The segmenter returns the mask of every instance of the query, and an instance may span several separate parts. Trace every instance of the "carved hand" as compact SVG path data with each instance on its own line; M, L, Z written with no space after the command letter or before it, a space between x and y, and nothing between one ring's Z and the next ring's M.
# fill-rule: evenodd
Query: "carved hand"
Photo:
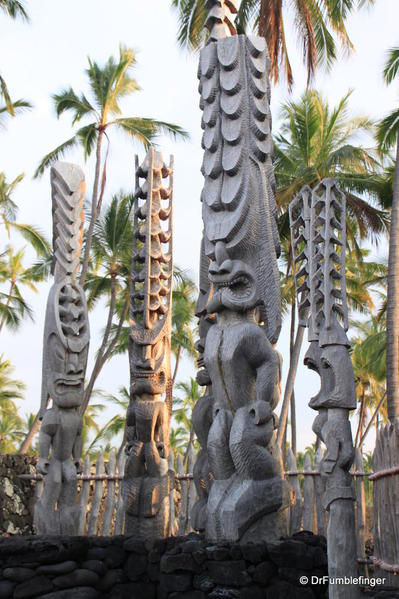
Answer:
M49 461L45 458L39 458L38 463L37 461L36 469L39 474L45 475L48 473Z

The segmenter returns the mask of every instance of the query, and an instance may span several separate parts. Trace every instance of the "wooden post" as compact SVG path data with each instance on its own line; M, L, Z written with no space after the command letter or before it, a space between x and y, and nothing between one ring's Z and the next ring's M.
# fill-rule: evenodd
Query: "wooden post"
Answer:
M301 530L302 513L303 505L302 495L298 475L287 477L294 494L294 503L290 507L289 534L291 535ZM296 459L290 447L288 453L287 462L289 471L297 471L297 464Z
M97 527L98 519L103 492L103 480L96 480L94 493L90 515L89 521L88 532L89 536L93 535L97 535ZM97 458L96 471L96 475L104 475L104 457L102 451Z
M312 470L312 462L309 453L306 453L304 464L304 493L303 516L303 524L304 530L314 531L314 486L313 475L309 474Z
M181 508L179 517L178 528L178 532L179 536L184 536L186 532L187 516L187 501L188 497L187 480L180 480L181 488ZM177 470L178 474L184 474L184 468L182 460L179 454L177 457Z
M364 480L362 476L355 477L356 501L356 520L357 542L357 557L364 560L366 558L365 549L365 537L366 515ZM355 472L363 472L363 466L362 453L359 447L355 449ZM368 572L367 564L365 564L364 573L367 578Z
M115 502L115 479L107 480L106 489L106 505L104 513L101 534L104 536L109 536L111 533L112 519L114 510ZM107 474L111 476L115 477L116 469L116 456L115 449L112 449L110 455L107 470Z
M118 484L118 496L116 510L116 514L114 531L114 535L119 535L123 534L124 526L124 508L122 492L122 481L119 477ZM124 476L124 471L126 459L126 455L125 451L121 451L119 456L118 463L118 476Z
M317 534L325 536L326 534L326 513L322 502L324 491L324 483L321 475L316 475L314 480L315 498L316 513L317 529ZM315 470L320 473L321 463L323 459L324 451L320 445L316 451L315 460Z
M174 486L170 492L169 499L170 505L169 528L169 536L174 536L176 532L176 519L175 514L174 491ZM173 449L170 447L168 462L168 466L170 471L174 472L174 460Z
M78 535L85 535L87 510L90 490L90 480L83 480L82 483L80 498L80 511L79 516ZM83 472L84 476L90 476L90 459L88 455L86 455L84 463L84 467Z
M194 505L197 499L197 495L195 485L193 480L188 481L188 488L187 511L187 533L190 533L192 531L191 520L191 512ZM195 459L194 447L191 441L188 452L187 469L187 473L192 473Z

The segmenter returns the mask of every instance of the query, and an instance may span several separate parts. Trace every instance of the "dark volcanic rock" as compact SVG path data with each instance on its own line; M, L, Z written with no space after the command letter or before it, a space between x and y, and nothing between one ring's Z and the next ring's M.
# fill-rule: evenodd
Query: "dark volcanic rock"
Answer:
M40 596L40 599L96 599L99 597L99 593L94 589L90 587L81 586L70 589L66 589L58 590L48 594Z
M215 583L224 585L235 586L245 586L251 584L251 579L249 575L246 571L246 564L242 559L237 561L210 561L206 562L208 572Z
M6 568L3 572L3 577L12 581L19 582L23 582L35 576L35 571L31 569L24 567L12 567L10 568Z
M134 581L138 579L147 569L147 559L145 555L135 554L137 553L132 553L129 557L125 564L124 570L130 581Z
M54 585L59 588L69 588L77 586L95 586L99 580L99 576L94 572L90 570L81 568L67 574L54 578L53 581Z
M191 589L192 585L192 575L187 572L183 572L185 573L171 574L161 573L160 580L160 586L162 590L170 592L175 591L187 591Z
M14 586L15 588L16 584L10 581L4 580L5 581L0 581L0 599L8 599L12 597Z
M46 577L42 575L41 576L37 576L17 585L14 590L13 597L16 599L25 599L33 597L37 597L52 590L53 586L50 580Z
M252 576L253 580L258 583L264 586L268 584L275 575L277 571L276 566L270 562L261 562L255 566L255 570Z
M183 571L200 572L200 566L196 563L191 555L187 553L182 553L174 555L167 554L162 557L160 564L161 572L170 573L175 572L181 570Z
M280 567L285 567L288 563L292 569L293 568L308 570L314 566L314 561L312 551L313 548L301 542L290 539L285 540L285 541L268 544L268 550L270 557L275 564Z
M69 560L55 564L50 564L39 566L37 569L37 573L47 574L55 576L69 573L78 568L77 562Z

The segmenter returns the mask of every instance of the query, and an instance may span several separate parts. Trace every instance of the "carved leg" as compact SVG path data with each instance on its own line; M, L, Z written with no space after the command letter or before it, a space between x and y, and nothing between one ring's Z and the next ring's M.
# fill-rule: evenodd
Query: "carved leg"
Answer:
M77 475L75 466L71 459L62 463L62 471L63 481L58 506L60 520L61 534L72 535L77 535L79 507L77 503Z
M59 512L55 509L61 493L62 477L62 466L60 461L51 459L49 466L48 473L45 478L43 491L41 496L35 507L34 521L37 534L61 534L60 525Z

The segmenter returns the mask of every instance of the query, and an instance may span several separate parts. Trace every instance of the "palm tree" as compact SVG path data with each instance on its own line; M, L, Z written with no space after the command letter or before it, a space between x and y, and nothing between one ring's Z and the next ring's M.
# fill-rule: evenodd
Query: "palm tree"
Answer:
M14 370L14 368L8 359L4 359L3 355L0 355L0 453L11 453L15 451L15 442L18 441L22 434L22 421L18 414L18 410L14 400L25 398L24 397L25 384L18 380L11 377Z
M78 145L83 148L85 160L95 151L95 173L91 201L91 211L90 222L87 233L80 281L83 287L85 282L89 263L92 239L96 221L100 213L105 187L108 150L102 160L102 149L104 136L109 143L108 132L110 128L117 128L131 138L147 147L155 140L157 136L164 133L173 135L174 137L187 138L187 133L177 125L149 118L121 116L120 101L140 89L137 82L130 74L136 63L135 53L132 49L121 46L118 60L111 56L105 65L101 66L89 58L89 66L86 72L89 82L91 100L84 93L78 94L70 87L52 96L58 117L66 111L72 114L72 126L80 122L85 116L92 119L90 123L78 129L72 137L47 154L42 160L36 171L35 176L43 174L44 170L65 154L69 150Z
M109 420L100 428L98 430L96 435L90 444L86 451L90 453L96 452L104 441L107 447L116 440L114 439L122 436L122 438L118 453L118 457L124 446L124 438L127 409L130 401L130 397L128 389L124 386L121 386L118 391L118 395L109 394L102 391L96 391L94 394L102 400L116 408L117 410Z
M7 246L6 250L0 257L0 284L9 286L5 292L0 289L0 334L5 324L12 329L17 329L22 320L26 316L33 319L32 311L24 298L20 287L24 286L33 291L37 292L37 289L32 278L31 272L23 266L24 248L15 252L11 246Z
M274 164L277 187L276 197L280 216L280 234L284 245L288 235L287 218L288 204L304 185L314 187L325 177L334 177L347 198L347 237L351 252L347 259L348 299L354 309L365 306L363 282L359 278L363 256L358 241L365 238L375 241L387 230L388 218L386 211L374 204L384 205L386 198L386 181L381 175L379 162L373 154L356 143L356 135L371 129L370 120L364 117L350 118L348 105L350 93L343 97L336 107L331 108L326 100L315 90L307 90L298 102L291 101L284 104L281 111L281 130L275 137L275 160ZM297 326L295 340L291 342L290 366L281 410L278 440L282 446L304 332L303 327ZM289 245L285 253L287 268L286 278L290 278L292 265ZM291 289L291 301L295 300Z
M399 291L399 109L396 109L381 121L378 126L377 135L381 150L387 152L393 147L396 140L396 157L392 201L389 247L388 274L387 305L387 338L386 361L387 393L388 417L392 424L399 416ZM390 50L383 74L387 85L391 83L399 73L399 46Z
M37 228L32 225L20 223L16 221L18 212L18 208L12 196L17 186L24 177L24 173L19 174L13 181L8 182L5 174L0 171L0 220L4 226L9 238L12 229L18 232L33 248L39 257L47 257L50 253L50 247L49 243L43 234Z
M20 0L0 0L0 9L13 19L15 19L19 17L26 21L29 21L29 16L25 8L24 3Z
M173 437L178 437L176 445L181 447L185 444L185 449L184 462L186 462L188 455L188 450L191 444L194 443L194 430L192 424L192 411L196 403L199 399L201 395L201 389L195 378L191 377L189 382L180 382L176 384L175 389L183 393L183 396L175 396L173 399L172 423Z
M381 329L381 320L376 316L372 315L369 320L360 322L358 321L351 323L352 327L359 333L351 341L352 349L352 353L351 357L355 376L356 390L357 398L359 402L359 420L354 442L354 446L359 446L364 433L368 412L371 414L380 403L381 398L386 395L385 390L386 371L385 368L385 352L381 347L381 332L383 336L385 331ZM384 414L385 410L380 405L380 413Z
M339 38L341 46L349 52L353 47L348 35L345 24L348 17L356 7L374 1L370 0L361 1L355 0L338 1L322 0L317 2L310 0L289 3L282 0L241 0L236 22L238 33L243 33L249 28L257 27L259 35L265 37L271 61L271 78L276 83L283 67L289 87L293 85L293 76L286 43L285 23L288 15L294 24L298 41L303 50L303 56L307 71L309 83L319 65L329 69L336 57L337 50L334 35ZM207 33L204 27L208 12L205 0L171 0L172 6L178 10L178 42L182 45L196 50L206 41Z
M85 391L84 400L81 410L85 412L97 378L107 360L111 358L121 335L123 325L128 317L130 290L131 249L133 230L130 214L133 204L133 196L121 193L112 197L110 204L106 208L104 214L100 216L95 225L92 243L93 271L88 274L86 289L88 293L88 308L92 308L102 297L108 297L108 315L100 347L97 353L95 363ZM114 316L118 316L118 323L112 328Z
M381 234L386 232L388 220L386 213L372 204L382 202L385 189L378 161L372 153L356 143L356 137L360 134L371 131L371 121L366 117L350 117L349 112L349 100L351 92L347 93L335 107L331 108L328 102L315 90L309 90L304 93L298 102L291 101L283 104L280 117L281 121L280 131L275 137L275 173L277 184L277 202L281 215L285 214L289 203L305 184L313 188L323 179L327 177L335 178L339 187L345 194L347 199L348 225L348 238L354 244L358 233L362 239L368 237L374 240Z
M196 302L195 298L196 288L194 282L182 271L177 267L174 268L174 276L175 284L173 289L172 308L172 325L171 350L175 357L175 361L172 379L173 385L175 384L181 357L184 351L193 361L196 357L196 353L192 327L194 316Z
M11 378L14 368L9 360L0 355L0 410L2 414L8 413L16 413L16 408L14 402L15 399L23 399L24 397L25 384L17 379Z

